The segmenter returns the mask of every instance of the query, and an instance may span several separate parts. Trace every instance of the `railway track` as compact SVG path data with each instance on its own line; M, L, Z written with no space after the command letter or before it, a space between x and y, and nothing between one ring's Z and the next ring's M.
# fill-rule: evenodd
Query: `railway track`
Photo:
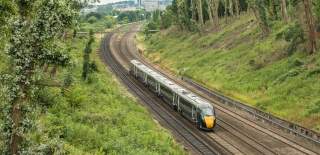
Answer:
M232 127L231 125L225 122L222 124L223 120L218 120L222 123L217 123L217 131L223 130L225 132L219 132L219 134L205 133L200 133L207 137L210 137L212 141L213 140L217 140L224 145L228 147L228 149L232 150L233 154L277 154L277 153L265 146L258 143L254 143L257 141L252 138L247 136L242 133L236 132L234 132L238 130L233 127L232 129L225 126L225 125L229 126L228 125ZM112 45L118 44L120 45L118 53L114 53L114 55L117 55L123 59L124 60L120 60L120 62L126 62L126 64L121 64L124 66L129 67L129 63L128 62L132 59L141 59L137 57L136 53L129 52L132 50L129 50L127 44L128 46L131 42L126 38L133 38L131 37L127 37L131 34L129 32L122 37L121 38L118 43L113 42ZM233 143L233 142L237 142L238 143Z
M209 99L216 104L213 105L218 109L218 116L223 116L218 121L218 125L216 133L198 133L206 137L211 137L211 140L222 144L228 148L231 153L236 154L318 154L319 152L306 148L303 146L282 136L265 129L251 121L245 119L241 116L221 106L215 100ZM130 32L123 35L120 39L116 37L116 42L111 42L111 44L119 46L113 51L113 55L116 55L118 60L124 68L128 69L129 64L129 60L133 59L137 59L141 61L147 65L153 68L174 81L184 86L187 85L172 77L165 74L158 68L151 65L140 56L136 49L132 48L134 32ZM198 92L197 93L204 97L208 99L208 97ZM191 88L188 85L187 88ZM235 124L235 120L237 121Z
M190 147L191 151L196 154L234 154L219 143L212 141L201 135L199 131L191 127L189 123L183 118L171 109L159 98L148 90L144 85L140 83L130 75L127 71L115 58L111 53L109 41L112 36L112 33L105 37L101 45L101 53L100 55L102 59L109 67L112 72L120 79L123 84L127 86L128 90L139 98L152 112L158 120L162 123L167 127L174 131L175 135L178 136L186 142L187 142Z

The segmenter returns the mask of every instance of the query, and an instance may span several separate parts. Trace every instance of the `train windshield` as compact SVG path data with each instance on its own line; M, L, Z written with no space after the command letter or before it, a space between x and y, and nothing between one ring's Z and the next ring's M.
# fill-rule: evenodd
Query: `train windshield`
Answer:
M210 108L206 108L202 109L202 112L201 112L203 116L213 116L214 114L212 109Z

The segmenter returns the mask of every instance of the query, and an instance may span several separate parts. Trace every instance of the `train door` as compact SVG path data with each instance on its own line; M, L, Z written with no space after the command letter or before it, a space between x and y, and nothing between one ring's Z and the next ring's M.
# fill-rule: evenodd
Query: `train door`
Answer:
M135 77L137 78L137 70L135 65L133 63L132 65L132 69L131 67L132 72L131 72L134 76Z
M180 101L180 96L176 95L178 96L177 100L178 98L177 105L177 111L181 112Z
M192 120L192 109L193 105L188 101L182 98L181 98L180 102L180 106L182 111L182 114L189 119Z
M177 111L178 109L179 111L179 100L180 100L179 96L175 93L173 95L172 105L173 109Z
M147 85L148 81L148 76L145 72L144 74L144 78L143 82Z
M195 122L196 122L197 118L197 114L196 107L194 106L192 106L192 121Z
M160 82L157 81L156 84L156 91L158 96L162 95L161 94L161 89Z

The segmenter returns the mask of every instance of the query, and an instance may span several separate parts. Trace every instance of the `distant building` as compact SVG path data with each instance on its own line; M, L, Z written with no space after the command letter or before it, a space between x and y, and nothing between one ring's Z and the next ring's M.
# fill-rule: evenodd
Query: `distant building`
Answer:
M168 5L171 5L172 1L172 0L138 0L138 4L139 2L140 1L141 5L140 3L141 7L142 7L147 11L163 10L165 10Z
M81 14L87 14L92 12L96 12L98 8L99 7L95 5L92 5L88 6L88 7L81 10Z

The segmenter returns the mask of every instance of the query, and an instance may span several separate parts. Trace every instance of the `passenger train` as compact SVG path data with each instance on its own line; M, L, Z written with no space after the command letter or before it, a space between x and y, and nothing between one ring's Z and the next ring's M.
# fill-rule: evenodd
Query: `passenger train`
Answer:
M174 109L180 113L185 117L197 125L198 128L210 131L214 131L213 130L216 124L216 116L215 111L213 107L209 102L180 86L176 84L162 75L151 69L137 60L131 60L130 73L134 75L137 79L145 84L148 88L159 96Z

